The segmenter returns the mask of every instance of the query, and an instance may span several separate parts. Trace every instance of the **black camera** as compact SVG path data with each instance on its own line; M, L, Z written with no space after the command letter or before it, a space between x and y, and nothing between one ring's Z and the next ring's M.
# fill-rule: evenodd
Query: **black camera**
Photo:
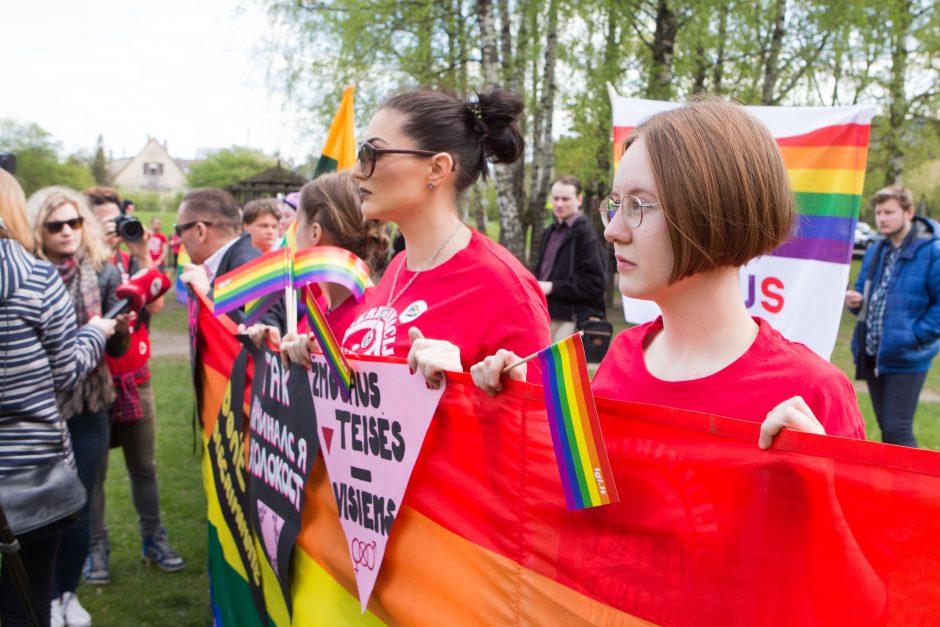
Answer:
M138 242L144 235L144 228L141 222L136 218L125 215L119 215L113 219L116 227L116 233L124 240L130 242Z
M15 175L16 167L16 155L10 152L0 152L0 169L4 170Z

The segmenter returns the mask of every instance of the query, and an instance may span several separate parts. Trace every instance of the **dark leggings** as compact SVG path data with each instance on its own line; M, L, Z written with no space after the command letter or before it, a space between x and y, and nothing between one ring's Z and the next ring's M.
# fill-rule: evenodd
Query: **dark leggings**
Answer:
M36 610L42 625L49 625L50 604L53 597L54 566L63 529L72 521L68 518L45 526L26 534L18 536L20 547L18 554L23 564L31 586ZM5 627L30 625L14 581L8 559L5 555L0 570L0 623Z

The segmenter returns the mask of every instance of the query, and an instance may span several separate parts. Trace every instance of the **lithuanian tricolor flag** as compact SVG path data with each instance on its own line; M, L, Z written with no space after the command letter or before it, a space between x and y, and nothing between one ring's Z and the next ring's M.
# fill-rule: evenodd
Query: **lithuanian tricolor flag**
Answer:
M315 170L314 178L326 172L341 171L352 167L356 162L355 149L355 132L353 98L354 87L350 85L344 89L342 99L329 130L328 136Z

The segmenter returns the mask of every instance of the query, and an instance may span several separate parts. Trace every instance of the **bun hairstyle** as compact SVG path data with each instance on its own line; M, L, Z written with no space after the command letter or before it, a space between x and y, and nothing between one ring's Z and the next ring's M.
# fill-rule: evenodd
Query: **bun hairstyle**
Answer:
M512 163L522 157L524 149L524 139L517 120L523 111L523 102L518 94L498 88L477 94L468 101L460 99L451 93L421 89L402 92L390 97L380 108L396 110L408 118L403 130L421 149L449 153L457 164L456 186L458 193L468 188L481 176L487 177L487 163Z
M308 224L317 223L327 232L334 245L349 250L365 261L373 275L381 271L387 262L390 241L383 224L377 220L365 220L362 215L357 185L348 172L340 172L321 175L301 188L298 210Z

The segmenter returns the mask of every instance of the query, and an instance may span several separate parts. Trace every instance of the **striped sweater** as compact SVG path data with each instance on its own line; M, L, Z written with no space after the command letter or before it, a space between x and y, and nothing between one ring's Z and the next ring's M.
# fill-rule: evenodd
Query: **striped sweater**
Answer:
M100 362L106 338L101 330L87 325L77 331L75 310L57 270L52 264L34 259L14 240L0 239L0 476L15 469L39 465L63 456L71 458L71 448L67 431L56 404L55 391L68 391Z

